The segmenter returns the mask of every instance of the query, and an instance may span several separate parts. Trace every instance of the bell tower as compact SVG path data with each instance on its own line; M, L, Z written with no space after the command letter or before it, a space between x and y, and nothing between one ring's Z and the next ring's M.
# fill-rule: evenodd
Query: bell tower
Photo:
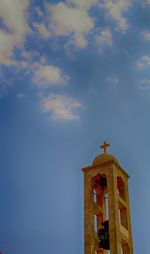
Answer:
M118 161L113 155L109 154L106 150L109 145L105 143L100 147L104 149L104 153L97 156L93 161L92 166L89 166L82 169L84 173L84 254L133 254L132 237L130 215L129 199L128 186L128 181L129 175L125 171L120 165Z

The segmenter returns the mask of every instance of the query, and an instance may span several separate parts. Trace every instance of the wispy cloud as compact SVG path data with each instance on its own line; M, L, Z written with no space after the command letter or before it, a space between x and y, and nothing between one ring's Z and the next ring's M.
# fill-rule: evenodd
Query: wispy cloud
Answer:
M117 85L119 83L119 79L115 76L108 76L107 79L107 81L115 85Z
M32 55L31 51L29 52L28 52L24 50L22 52L23 59L24 58L28 60L31 60L32 59Z
M0 17L5 27L4 29L0 29L0 63L7 65L17 65L17 63L13 58L13 51L15 46L20 47L24 42L26 33L30 31L26 18L26 11L29 4L29 0L21 0L23 1L17 0L10 1L12 0L10 0L0 1Z
M123 15L124 12L128 10L128 9L131 4L132 3L127 0L119 0L115 1L111 0L103 0L102 3L99 3L99 6L102 8L106 9L108 12L107 16L108 15L111 16L115 21L116 19L117 25L117 29L118 29L124 32L125 31L127 30L128 26L127 20L126 19Z
M60 68L51 65L47 65L37 64L39 65L35 65L36 69L34 72L33 82L41 89L44 89L50 86L55 85L64 85L68 83L69 79L70 79L68 75L64 74Z
M146 84L144 83L150 84L150 79L141 79L140 82L140 84Z
M47 28L44 23L33 23L34 26L43 38L46 39L51 36L51 34L49 30Z
M15 96L18 98L23 98L23 99L27 97L26 95L22 93L19 93Z
M142 90L150 90L150 79L141 79L139 82L140 86L139 84L139 89Z
M36 13L37 11L38 16L42 17L44 15L40 8L41 7L35 7Z
M98 45L99 51L101 53L104 46L107 45L112 46L112 35L110 29L106 29L102 31L101 31L99 36L98 33L95 37L96 44Z
M139 69L143 69L145 67L150 65L150 57L146 55L145 55L143 56L142 56L140 60L136 61L136 65Z
M0 98L1 98L8 93L7 89L13 85L14 80L11 78L7 79L9 78L7 77L6 76L3 72L1 68L0 69Z
M51 118L56 120L57 119L74 120L78 120L79 118L79 116L75 114L76 109L81 107L82 105L76 100L72 98L65 95L55 94L52 93L48 96L41 95L41 108L43 112L47 112Z
M150 31L146 30L147 31L142 31L141 34L142 37L146 40L150 41Z

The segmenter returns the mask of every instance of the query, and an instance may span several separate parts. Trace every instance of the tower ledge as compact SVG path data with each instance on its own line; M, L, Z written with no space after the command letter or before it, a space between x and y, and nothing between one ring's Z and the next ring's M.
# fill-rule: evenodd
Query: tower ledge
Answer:
M107 155L105 154L101 154L97 156L93 161L93 162L91 166L89 166L82 168L82 170L84 173L88 172L92 170L97 170L95 169L103 167L109 164L113 165L114 164L128 177L126 178L130 178L129 174L121 167L118 161L113 155L109 154L107 154L109 156L105 156ZM96 164L95 162L96 159Z

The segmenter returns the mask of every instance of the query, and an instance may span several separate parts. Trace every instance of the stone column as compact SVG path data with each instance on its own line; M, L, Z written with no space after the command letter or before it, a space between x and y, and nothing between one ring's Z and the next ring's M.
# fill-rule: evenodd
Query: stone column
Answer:
M109 221L109 230L110 244L110 248L111 254L121 254L120 236L119 227L119 220L118 209L117 190L117 177L115 167L116 166L112 165L109 170L109 172L107 176L107 181L108 199L108 203Z

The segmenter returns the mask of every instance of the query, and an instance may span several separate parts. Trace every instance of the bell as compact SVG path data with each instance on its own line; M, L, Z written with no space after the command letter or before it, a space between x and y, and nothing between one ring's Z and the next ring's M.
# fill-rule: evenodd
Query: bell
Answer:
M98 236L100 240L104 238L105 230L104 228L100 229L99 228L98 235Z
M108 186L107 185L107 182L106 177L100 177L100 185L103 191L104 187Z
M101 223L104 228L99 229L98 234L99 240L100 240L99 244L99 248L102 248L108 250L110 249L109 238L109 221L107 221L109 220L105 221L102 223Z
M98 180L96 180L94 186L95 187L99 186L98 185Z
M109 240L104 240L106 239L102 240L99 242L99 248L102 248L106 250L110 250L110 247Z
M107 220L108 221L104 221L102 224L101 222L102 226L104 226L106 232L109 232L109 221Z

